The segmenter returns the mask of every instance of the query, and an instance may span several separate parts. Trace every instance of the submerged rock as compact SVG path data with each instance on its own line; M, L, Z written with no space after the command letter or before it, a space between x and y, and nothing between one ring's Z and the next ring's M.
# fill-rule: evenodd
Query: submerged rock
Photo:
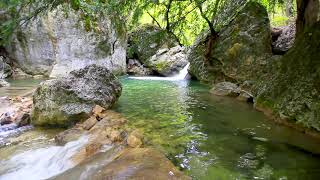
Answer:
M221 96L225 96L236 97L240 95L241 91L241 90L237 85L230 82L222 82L217 84L216 84L211 90L210 92L215 95Z
M137 59L144 64L144 63L160 49L163 48L169 48L173 47L177 45L177 43L172 36L168 34L165 30L159 28L159 27L152 25L144 25L129 33L128 38L128 43L127 58L130 59Z
M271 44L271 35L268 14L265 8L260 4L256 2L248 2L235 16L232 21L221 29L216 40L214 42L209 56L205 57L210 37L210 33L206 32L199 36L196 41L188 52L187 59L190 63L190 73L199 80L210 83L215 82L213 83L224 81L242 82L256 78L256 72L264 69L260 66L266 65L266 57L272 55Z
M76 123L89 117L93 108L97 105L107 109L111 107L117 100L120 97L122 89L120 82L107 68L95 65L90 65L82 69L71 72L67 77L63 78L55 79L42 82L35 92L33 98L34 104L32 114L32 122L34 125L49 126L58 126L67 127Z
M159 74L165 76L172 76L179 73L179 71L183 69L188 63L186 59L186 52L185 48L180 46L177 46L169 49L167 48L158 50L156 54L151 57L146 63L146 65Z

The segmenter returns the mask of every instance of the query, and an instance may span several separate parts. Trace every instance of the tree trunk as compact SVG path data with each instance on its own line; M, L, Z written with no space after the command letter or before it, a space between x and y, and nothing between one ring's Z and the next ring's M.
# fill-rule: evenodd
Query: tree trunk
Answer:
M320 0L297 0L297 12L296 29L297 31L296 36L297 36L301 33L303 33L305 29L311 26L317 22L320 21Z

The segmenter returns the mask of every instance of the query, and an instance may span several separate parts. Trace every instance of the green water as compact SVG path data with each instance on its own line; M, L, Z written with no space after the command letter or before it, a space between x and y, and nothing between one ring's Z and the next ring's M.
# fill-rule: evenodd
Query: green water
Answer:
M30 92L32 90L43 80L37 79L26 79L16 80L8 79L10 80L6 80L10 83L10 87L4 87L0 88L0 97L7 96L21 96L25 94Z
M274 124L261 113L254 110L250 104L239 102L233 99L212 96L208 92L208 87L197 82L186 82L154 81L122 79L123 93L115 108L129 119L130 126L140 129L144 132L147 145L155 147L163 152L179 167L195 179L221 180L226 179L301 179L305 180L312 179L320 179L320 156L314 155L320 153L320 145L318 141L297 132L291 129Z

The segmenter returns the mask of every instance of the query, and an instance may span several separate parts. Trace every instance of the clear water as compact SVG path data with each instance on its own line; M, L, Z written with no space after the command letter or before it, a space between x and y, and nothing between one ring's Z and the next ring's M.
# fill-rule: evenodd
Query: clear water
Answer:
M156 147L163 152L179 167L195 179L208 179L212 180L237 179L319 179L320 175L320 156L314 155L320 152L320 146L319 141L303 135L289 128L277 125L270 121L261 113L254 110L251 105L237 101L233 99L212 96L208 92L208 87L197 82L177 81L160 81L122 79L123 93L115 108L129 119L130 126L143 130L148 145Z
M158 81L138 80L122 78L123 92L121 97L114 108L128 118L130 126L144 131L147 146L152 146L163 152L180 168L195 179L221 180L238 179L256 179L307 180L320 179L320 155L320 143L316 140L299 133L291 129L274 124L261 113L254 110L250 104L239 102L233 99L212 96L208 93L209 87L193 81ZM23 162L26 157L18 155L32 151L38 153L37 149L49 148L54 145L53 138L60 130L44 130L34 129L19 136L8 139L10 145L0 149L0 162L6 161L18 156ZM5 91L0 90L0 96L7 96L20 95L31 90L38 84L40 80L23 81L11 82L11 87ZM0 165L0 174L8 174L8 163ZM38 157L30 157L36 159Z
M0 97L7 96L21 96L32 91L42 80L38 79L25 79L17 80L10 79L6 80L10 83L10 86L8 87L1 87L0 90Z

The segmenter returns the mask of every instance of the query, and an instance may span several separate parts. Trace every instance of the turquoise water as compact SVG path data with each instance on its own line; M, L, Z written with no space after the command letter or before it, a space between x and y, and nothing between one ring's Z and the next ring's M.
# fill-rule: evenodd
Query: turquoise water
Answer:
M318 141L285 127L274 124L261 113L254 110L251 104L239 102L233 99L212 96L208 93L209 87L196 82L178 81L179 82L135 80L122 78L123 94L114 108L129 119L130 126L137 128L144 132L147 145L155 147L163 152L179 167L195 179L221 180L226 179L296 179L318 179L320 175L320 155L320 145Z

